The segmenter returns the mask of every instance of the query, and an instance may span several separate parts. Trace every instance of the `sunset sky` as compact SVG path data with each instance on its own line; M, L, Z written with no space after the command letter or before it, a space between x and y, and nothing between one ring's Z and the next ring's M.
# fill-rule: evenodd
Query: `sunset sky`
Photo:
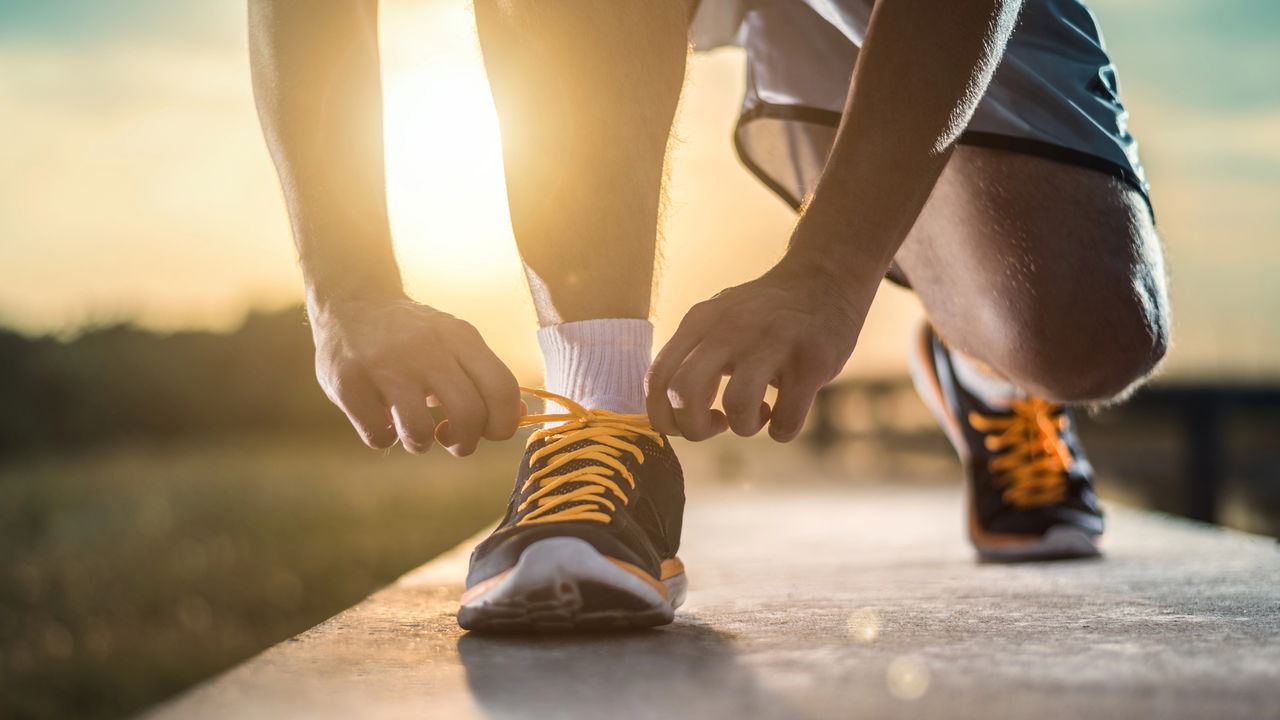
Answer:
M88 323L130 319L156 328L233 327L250 307L277 307L299 300L300 286L279 189L258 129L249 83L243 3L226 0L0 0L0 322L36 332L66 331ZM1150 179L1171 269L1176 328L1169 374L1280 378L1280 45L1280 4L1272 0L1097 0L1094 4L1115 59ZM387 101L388 181L396 247L414 297L473 321L523 379L537 379L534 322L506 216L496 125L466 1L384 0L382 18ZM737 164L729 138L742 91L742 56L721 50L694 60L678 124L657 321L660 339L670 334L684 309L722 288L754 277L779 256L793 219L790 212ZM918 310L908 294L887 288L879 298L849 372L900 373L904 344Z

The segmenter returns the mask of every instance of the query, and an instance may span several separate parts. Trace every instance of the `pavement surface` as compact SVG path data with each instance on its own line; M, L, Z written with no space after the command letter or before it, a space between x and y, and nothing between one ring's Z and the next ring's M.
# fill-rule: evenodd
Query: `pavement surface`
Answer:
M453 621L470 543L420 568L355 607L153 710L147 717L159 720L230 718L689 718L1036 717L1280 718L1280 548L1277 541L1134 510L1111 507L1106 559L1013 566L977 564L961 535L962 513L958 489L863 487L852 489L702 489L691 496L683 553L691 579L690 598L671 627L622 635L508 638L465 635Z

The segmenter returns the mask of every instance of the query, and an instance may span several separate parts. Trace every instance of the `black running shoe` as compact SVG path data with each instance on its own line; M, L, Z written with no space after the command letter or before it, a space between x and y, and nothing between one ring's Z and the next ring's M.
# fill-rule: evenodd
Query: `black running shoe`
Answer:
M967 391L954 377L949 351L927 322L911 355L911 371L917 390L936 416L959 454L969 479L969 535L982 560L1010 562L1099 556L1098 543L1105 527L1093 485L1093 469L1084 454L1074 428L1074 416L1069 408L1034 397L1013 401L1008 410L993 409Z
M540 390L524 390L569 409L568 414L526 416L520 424L564 423L536 431L530 439L506 513L496 530L474 550L458 617L459 625L468 630L499 632L562 631L648 627L670 623L686 592L686 575L676 554L680 538L684 500L682 470L666 438L651 427L645 416L586 409L572 401Z

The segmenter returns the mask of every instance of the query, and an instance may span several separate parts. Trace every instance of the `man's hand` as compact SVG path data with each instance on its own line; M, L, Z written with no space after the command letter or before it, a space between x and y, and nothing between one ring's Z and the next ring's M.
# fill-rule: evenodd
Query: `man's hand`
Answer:
M499 441L512 437L522 410L517 383L512 373L487 346L472 324L405 298L388 300L350 300L327 303L323 309L312 308L311 317L316 348L316 373L326 396L343 410L366 444L377 449L391 447L398 438L409 453L427 452L434 439L458 457L473 453L481 437ZM443 406L446 419L436 426L428 406Z
M786 443L799 434L817 391L835 377L853 351L869 303L852 302L847 288L837 286L838 280L825 275L784 269L781 265L758 279L726 290L692 308L654 362L646 379L647 409L654 428L698 442L730 428L740 436L755 435L768 422L772 438ZM731 377L722 396L725 413L711 408L723 376ZM769 384L779 389L773 409L763 400Z
M308 304L317 351L316 374L327 396L345 412L368 446L386 449L399 438L407 450L420 454L438 441L456 455L471 454L481 438L506 439L514 433L521 408L516 380L468 323L408 300L403 293L386 211L376 0L317 2L306 0L253 0L249 3L250 41L255 94L267 142L279 172L308 290ZM428 405L443 405L446 420L436 427Z
M784 261L760 279L729 289L694 307L654 363L647 379L647 404L651 422L660 431L700 441L730 428L740 435L753 435L768 421L772 438L787 442L799 432L817 391L837 374L852 351L878 283L912 227L997 66L1021 5L1020 0L995 0L941 4L928 0L877 1L859 56L844 113L823 174L791 238ZM723 396L724 413L711 409L722 376L731 376ZM762 400L770 383L779 389L775 408L770 409Z

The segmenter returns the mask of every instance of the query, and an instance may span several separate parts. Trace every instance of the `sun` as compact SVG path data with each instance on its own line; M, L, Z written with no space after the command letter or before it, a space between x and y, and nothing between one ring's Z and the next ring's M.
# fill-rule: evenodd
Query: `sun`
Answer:
M450 283L472 288L496 282L516 258L506 203L498 125L468 6L462 3L383 8L385 134L388 199L397 251L408 282L430 278L431 284Z

